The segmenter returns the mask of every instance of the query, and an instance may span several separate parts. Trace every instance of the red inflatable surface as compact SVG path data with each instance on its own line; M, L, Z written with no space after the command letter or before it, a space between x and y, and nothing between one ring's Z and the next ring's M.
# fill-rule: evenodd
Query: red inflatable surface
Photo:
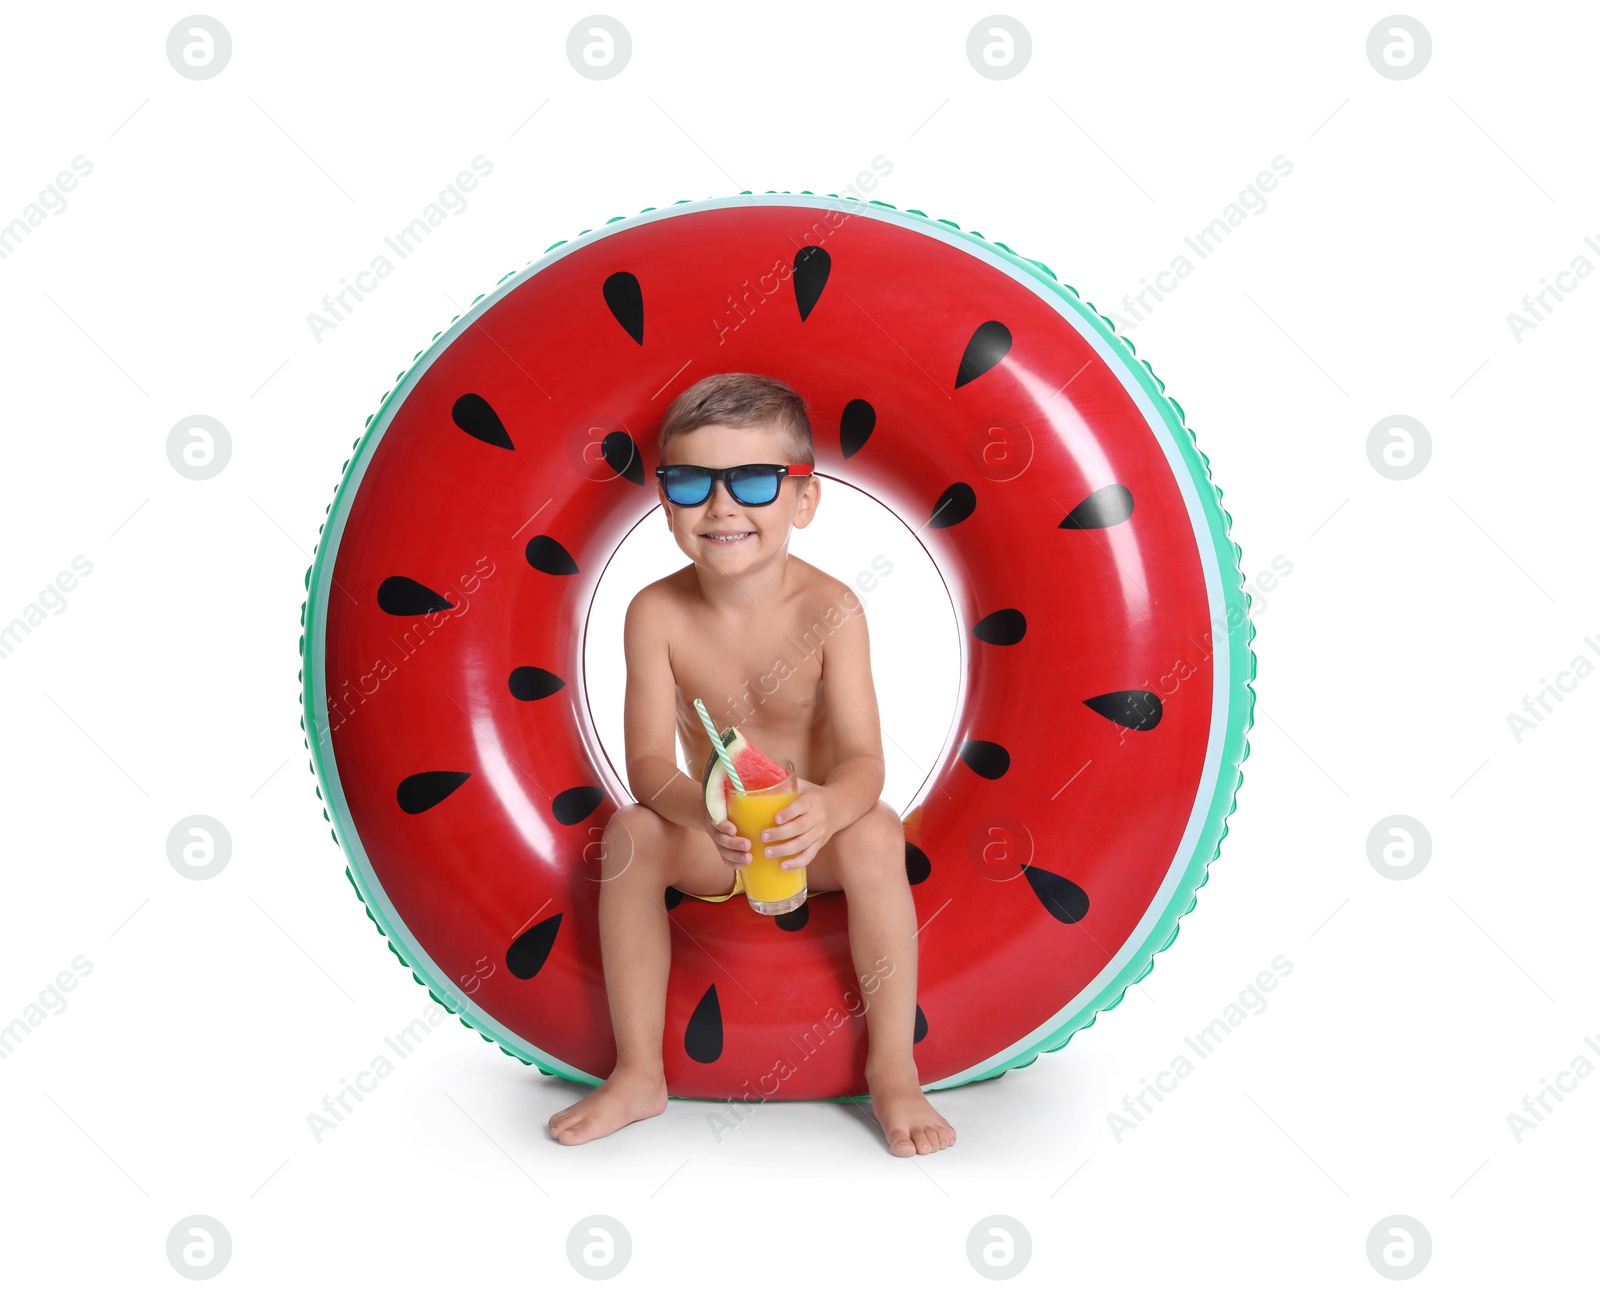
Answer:
M595 584L621 538L657 505L655 431L671 397L709 372L767 372L795 386L811 406L818 471L870 493L915 529L946 580L966 642L966 686L950 744L904 827L920 933L916 1059L925 1086L980 1078L1049 1048L1107 970L1133 976L1140 925L1170 907L1173 881L1195 877L1193 828L1219 794L1203 776L1213 735L1213 654L1224 614L1201 561L1213 538L1197 524L1174 459L1120 371L1060 290L934 223L853 203L766 196L650 212L563 246L476 305L396 386L353 458L319 551L305 645L315 754L353 880L400 956L486 1036L550 1073L599 1081L615 1062L597 935L598 845L607 817L631 798L594 732L585 691L622 690L620 646L615 677L584 679L582 637ZM825 893L780 920L668 894L674 944L663 1053L673 1096L813 1098L863 1094L866 1036L847 945L845 896Z

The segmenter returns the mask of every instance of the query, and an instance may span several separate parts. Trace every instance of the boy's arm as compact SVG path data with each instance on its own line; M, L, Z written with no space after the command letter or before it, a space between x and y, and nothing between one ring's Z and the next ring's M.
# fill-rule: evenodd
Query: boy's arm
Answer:
M871 669L869 640L864 609L845 616L844 623L827 639L823 654L824 697L839 759L824 784L837 807L840 827L853 823L879 802L884 784L885 772L878 708Z
M623 622L626 669L624 716L626 766L629 789L637 800L670 821L694 829L703 829L707 818L702 788L679 768L676 758L676 682L671 670L666 629L666 611L658 593L646 587L630 603Z

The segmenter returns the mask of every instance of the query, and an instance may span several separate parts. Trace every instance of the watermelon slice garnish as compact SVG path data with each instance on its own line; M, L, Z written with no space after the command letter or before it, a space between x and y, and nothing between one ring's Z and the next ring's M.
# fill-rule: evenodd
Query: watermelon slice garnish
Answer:
M770 787L787 777L787 769L758 748L740 733L737 727L729 727L719 735L746 791ZM720 824L727 816L727 799L736 792L734 784L713 750L708 757L703 774L707 810L714 824Z

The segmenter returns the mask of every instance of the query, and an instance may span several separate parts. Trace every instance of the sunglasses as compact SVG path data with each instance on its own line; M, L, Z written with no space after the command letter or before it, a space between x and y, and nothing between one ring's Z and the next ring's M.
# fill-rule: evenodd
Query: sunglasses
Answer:
M724 468L712 468L683 464L657 466L655 472L670 502L683 507L695 507L709 500L716 481L723 480L734 501L746 506L765 506L777 499L784 476L803 477L813 473L813 467L805 464L750 464Z

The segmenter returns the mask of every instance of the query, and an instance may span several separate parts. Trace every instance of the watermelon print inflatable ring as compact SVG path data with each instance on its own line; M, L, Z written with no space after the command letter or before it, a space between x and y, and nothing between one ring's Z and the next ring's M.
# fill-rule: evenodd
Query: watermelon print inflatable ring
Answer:
M550 1075L598 1085L616 1061L598 942L599 848L608 817L634 799L592 724L588 696L625 685L620 647L613 675L585 677L583 639L596 584L623 538L659 506L654 473L659 416L676 393L711 372L767 372L795 386L811 407L818 472L869 493L912 529L945 579L963 641L960 703L945 747L905 819L906 865L920 924L915 1057L925 1089L942 1089L996 1076L1061 1047L1151 969L1206 879L1234 803L1253 702L1249 611L1227 516L1177 404L1109 323L1045 267L949 222L856 199L769 191L647 209L562 242L476 300L401 374L358 440L323 526L302 615L303 721L319 791L357 893L392 949L434 999L508 1054ZM668 893L673 953L663 1049L670 1094L695 1099L841 1099L865 1094L866 1024L847 943L845 895L821 894L779 919Z

